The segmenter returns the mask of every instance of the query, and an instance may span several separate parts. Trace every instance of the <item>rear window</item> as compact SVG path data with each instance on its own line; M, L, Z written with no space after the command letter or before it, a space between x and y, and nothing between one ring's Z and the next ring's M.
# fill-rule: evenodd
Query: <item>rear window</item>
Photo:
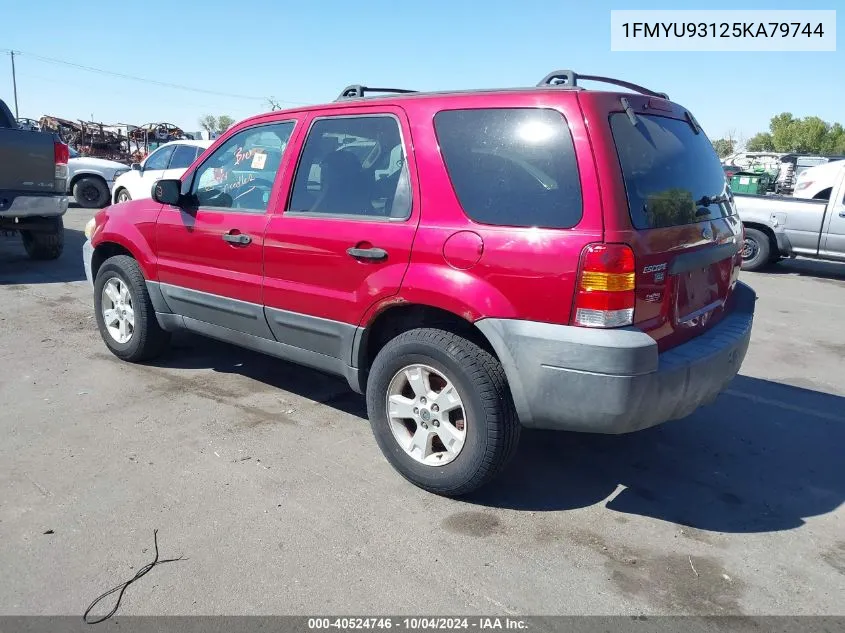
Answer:
M573 143L567 122L559 112L550 109L525 108L521 109L478 109L441 111L434 118L435 131L454 190L465 213L474 221L485 224L526 227L571 228L578 224L582 215L582 197Z
M624 179L632 222L636 229L646 229L683 225L726 216L732 213L731 203L726 200L727 185L723 168L707 136L702 131L697 135L687 121L651 115L637 115L637 125L633 124L624 112L610 115L610 123Z

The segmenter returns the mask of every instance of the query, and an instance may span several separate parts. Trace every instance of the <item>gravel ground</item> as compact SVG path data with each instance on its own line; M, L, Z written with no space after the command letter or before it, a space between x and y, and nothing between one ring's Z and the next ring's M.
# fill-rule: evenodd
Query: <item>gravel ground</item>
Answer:
M73 208L66 217L68 248L59 262L28 262L16 238L0 238L0 347L3 365L0 389L0 614L81 614L97 595L130 577L153 557L153 530L157 528L162 557L186 556L186 560L157 567L127 591L120 614L709 614L845 614L845 510L845 362L845 265L790 261L771 273L742 275L760 294L752 344L742 372L716 403L679 422L627 436L612 437L525 432L518 458L498 482L466 501L447 500L419 491L393 472L379 452L369 430L363 402L339 380L220 343L180 335L167 357L145 366L121 363L106 350L97 332L79 253L89 211Z

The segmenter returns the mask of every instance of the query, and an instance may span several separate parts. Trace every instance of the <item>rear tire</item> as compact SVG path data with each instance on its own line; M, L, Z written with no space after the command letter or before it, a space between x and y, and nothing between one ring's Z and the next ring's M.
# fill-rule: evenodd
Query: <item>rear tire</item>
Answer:
M59 258L63 252L64 242L64 229L62 217L45 218L39 219L50 227L46 230L21 230L21 235L24 247L29 257L34 260L54 260Z
M745 240L742 253L742 269L749 271L759 271L772 263L772 253L771 242L769 236L763 232L759 230L751 228L745 228Z
M74 184L73 191L73 195L77 203L84 208L102 208L109 202L109 191L105 182L99 178L95 177L82 177Z
M388 342L379 352L370 370L367 387L367 408L374 436L385 457L400 474L413 484L430 492L446 496L466 495L487 483L499 473L515 454L521 429L513 404L502 366L494 356L474 343L451 332L429 328L409 330ZM406 418L407 438L413 438L425 426L426 432L438 435L427 446L441 447L440 433L452 434L456 428L462 431L463 439L456 453L439 465L434 455L425 464L420 458L425 451L414 457L407 447L408 440L401 446L397 429L397 415L388 413L388 398L398 378L404 377L406 368L426 367L453 385L463 416L453 423L432 403L438 399L434 383L429 382L428 401L421 404L427 410L416 420ZM437 426L428 419L429 414L441 420Z
M107 259L98 270L94 285L94 302L97 324L105 344L114 355L123 360L131 362L139 362L152 359L160 355L169 346L170 334L161 328L157 320L144 277L136 260L126 255L119 255ZM124 310L123 318L127 309L132 314L131 333L126 341L120 341L115 335L116 327L108 327L112 323L118 323L120 319L112 322L114 312ZM122 299L118 307L110 298L107 305L105 297L110 290L103 291L107 284L112 288L126 289L126 297ZM109 317L110 323L105 322Z

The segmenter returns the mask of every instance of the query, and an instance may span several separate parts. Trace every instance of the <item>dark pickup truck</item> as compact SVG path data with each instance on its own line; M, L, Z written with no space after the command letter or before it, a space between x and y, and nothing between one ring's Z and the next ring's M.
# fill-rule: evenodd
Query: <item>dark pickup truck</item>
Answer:
M0 231L19 232L28 255L34 259L56 259L62 254L64 240L64 230L62 218L68 207L67 187L69 148L51 133L20 129L8 106L0 99Z

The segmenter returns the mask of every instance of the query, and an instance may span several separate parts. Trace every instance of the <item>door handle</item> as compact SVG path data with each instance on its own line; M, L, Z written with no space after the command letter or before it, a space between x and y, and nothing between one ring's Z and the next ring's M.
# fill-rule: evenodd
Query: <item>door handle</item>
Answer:
M841 217L845 218L845 211L840 211L839 213L839 217Z
M372 248L363 248L351 247L347 249L347 253L352 257L358 259L381 260L386 259L388 255L387 251L380 248L370 247Z
M244 234L240 233L234 233L231 232L223 234L222 238L223 240L236 245L247 245L251 243L252 239L249 235Z

